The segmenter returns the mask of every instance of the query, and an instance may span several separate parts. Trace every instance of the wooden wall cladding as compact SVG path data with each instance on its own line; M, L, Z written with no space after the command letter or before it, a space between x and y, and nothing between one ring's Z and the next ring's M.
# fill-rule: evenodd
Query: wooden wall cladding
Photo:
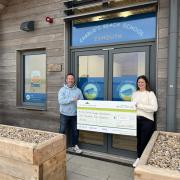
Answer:
M57 102L57 92L64 83L64 24L63 19L64 13L63 11L64 5L62 0L18 0L20 1L12 0L8 0L8 4L0 14L0 79L0 118L0 122L3 123L31 128L44 129L51 131L58 131L59 125L59 106ZM45 49L47 57L47 111L35 111L24 109L18 109L16 106L16 85L16 69L17 51L32 50ZM26 32L19 29L22 22L31 21L35 21L35 30L31 32ZM52 24L48 23L45 19L48 15L54 19ZM33 113L35 117L31 117Z

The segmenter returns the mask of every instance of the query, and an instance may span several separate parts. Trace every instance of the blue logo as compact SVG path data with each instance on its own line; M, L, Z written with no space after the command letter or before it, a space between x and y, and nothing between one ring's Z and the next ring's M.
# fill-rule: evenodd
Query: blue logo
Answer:
M132 94L136 89L135 85L133 84L128 83L120 85L119 90L119 95L122 100L126 101L130 101L131 99Z
M29 94L27 94L26 97L27 100L31 100L29 99L31 98Z
M86 85L85 84L83 91L84 96L88 99L91 100L95 99L98 95L98 90L96 86L94 84L90 83Z

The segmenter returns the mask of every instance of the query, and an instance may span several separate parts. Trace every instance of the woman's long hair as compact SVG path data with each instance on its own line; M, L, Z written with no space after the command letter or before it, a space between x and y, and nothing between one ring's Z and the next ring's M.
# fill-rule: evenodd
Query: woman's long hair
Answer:
M148 91L151 91L148 79L147 78L145 75L142 75L138 77L136 83L136 89L139 90L140 90L138 86L138 83L139 79L143 79L145 81L146 85L145 89Z

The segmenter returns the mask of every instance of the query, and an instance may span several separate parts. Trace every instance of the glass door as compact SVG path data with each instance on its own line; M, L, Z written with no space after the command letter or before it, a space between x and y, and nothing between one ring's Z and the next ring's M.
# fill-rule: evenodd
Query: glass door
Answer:
M126 48L113 50L109 51L109 65L110 69L109 74L109 87L108 98L109 100L118 101L130 101L132 93L136 90L136 80L139 75L145 75L149 78L149 48L148 46L146 47ZM108 152L115 154L127 155L128 157L130 156L134 157L136 150L136 137L123 135L116 135L112 134L108 136Z
M151 46L141 46L143 47L115 48L106 49L88 50L84 49L80 51L73 52L74 56L74 62L73 69L75 73L77 85L81 89L85 99L92 100L101 100L124 101L130 101L132 93L136 90L136 80L138 76L145 74L149 79L149 70L153 64L150 60ZM135 157L136 151L136 137L131 136L108 134L100 133L96 132L84 131L80 131L79 137L79 141L82 148L98 151L121 155L129 157Z
M100 50L101 51L96 51L76 52L75 55L75 73L78 87L81 89L85 99L90 100L103 100L107 99L107 80L108 76L107 72L108 64L108 53L109 52ZM107 152L107 135L102 133L94 132L83 131L79 131L79 140L81 147L84 147L93 150L98 150L103 152Z

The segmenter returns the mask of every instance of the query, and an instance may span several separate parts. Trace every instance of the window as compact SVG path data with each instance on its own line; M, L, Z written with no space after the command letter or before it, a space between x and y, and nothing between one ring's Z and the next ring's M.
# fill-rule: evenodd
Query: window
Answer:
M33 109L37 109L44 110L46 107L46 78L46 54L44 50L37 50L35 51L18 51L17 64L17 106L20 107L28 108Z

